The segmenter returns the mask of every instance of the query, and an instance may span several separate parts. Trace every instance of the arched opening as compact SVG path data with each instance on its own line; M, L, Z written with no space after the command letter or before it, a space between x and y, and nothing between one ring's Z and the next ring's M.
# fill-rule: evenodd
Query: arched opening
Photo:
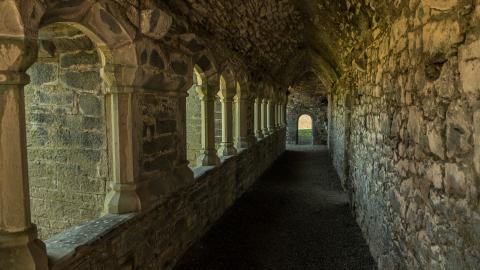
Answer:
M309 145L313 144L313 124L312 119L309 115L303 114L305 115L301 115L298 119L297 138L297 144L300 145Z
M32 221L37 224L40 238L45 239L61 232L70 227L99 217L103 211L105 197L109 190L110 175L109 148L107 132L107 102L104 94L112 77L108 70L112 70L110 53L102 46L96 43L84 32L72 24L54 23L39 30L39 50L37 60L27 71L31 78L31 83L25 87L26 132Z
M202 148L202 142L201 138L202 124L201 104L199 96L197 90L198 87L202 87L205 79L202 76L200 69L196 66L193 73L193 83L192 87L188 91L188 96L186 100L186 114L187 158L189 162L189 167L193 168L197 166L197 159L199 155Z

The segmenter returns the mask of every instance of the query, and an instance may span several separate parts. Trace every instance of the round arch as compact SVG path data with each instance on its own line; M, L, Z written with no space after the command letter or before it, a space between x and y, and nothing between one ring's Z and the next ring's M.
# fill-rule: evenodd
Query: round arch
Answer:
M296 144L304 145L305 144L313 144L313 140L314 134L313 135L314 127L314 118L308 113L302 113L297 116L296 126Z

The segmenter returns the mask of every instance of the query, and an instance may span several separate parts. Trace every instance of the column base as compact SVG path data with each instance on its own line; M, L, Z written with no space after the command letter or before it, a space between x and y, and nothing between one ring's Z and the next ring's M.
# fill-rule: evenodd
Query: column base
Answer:
M263 129L265 130L262 130L263 137L265 138L270 135L269 131L267 129Z
M47 257L45 244L37 238L37 231L35 225L34 225L25 231L12 233L6 233L4 232L0 233L0 269L17 270L48 270L48 257Z
M221 143L218 152L217 152L220 157L232 156L238 153L237 152L237 151L233 144L234 143Z
M123 214L135 212L140 212L142 205L140 197L138 194L138 186L135 184L128 184L112 183L111 186L112 190L107 194L105 201L104 212L112 214Z
M200 155L197 159L197 165L200 166L215 166L219 164L220 164L220 160L215 151L209 150L205 151L202 151Z

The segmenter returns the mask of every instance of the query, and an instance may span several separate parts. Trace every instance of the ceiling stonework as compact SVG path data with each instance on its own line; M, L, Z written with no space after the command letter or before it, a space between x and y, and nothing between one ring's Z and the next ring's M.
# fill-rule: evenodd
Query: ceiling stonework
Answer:
M305 72L311 71L315 72L321 85L322 91L331 86L341 73L345 53L350 54L364 37L360 34L362 29L371 28L374 19L368 11L385 6L386 0L343 0L339 1L317 0L170 0L169 4L173 9L179 11L188 20L195 31L203 33L203 38L216 43L237 54L249 68L251 75L259 77L267 77L285 85L301 85L299 81Z

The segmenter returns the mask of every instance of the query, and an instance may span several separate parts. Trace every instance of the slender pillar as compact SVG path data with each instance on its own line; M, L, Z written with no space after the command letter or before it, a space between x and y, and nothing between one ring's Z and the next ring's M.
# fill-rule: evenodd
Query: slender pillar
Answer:
M139 151L141 139L138 133L139 128L137 124L141 118L138 114L140 110L138 106L138 95L133 87L116 87L108 96L108 116L110 120L109 129L110 129L112 178L111 191L107 194L105 202L105 212L113 214L121 214L139 211L146 204L147 196L144 192L141 197L139 193L140 183L140 176Z
M197 86L196 90L199 96L201 103L202 131L202 149L198 158L197 162L198 166L214 166L219 164L220 160L217 155L215 148L215 112L214 108L215 104L215 99L216 91L211 89L207 86Z
M267 102L267 131L269 134L273 134L275 132L274 123L274 105L273 100L269 99Z
M219 93L221 103L222 111L222 141L220 147L218 151L218 155L223 157L235 155L237 152L234 146L233 137L233 100L234 90L232 91L228 89L222 89ZM240 119L237 118L238 123Z
M236 108L236 120L237 118L236 127L236 134L235 144L238 149L244 149L250 147L256 141L255 137L254 132L251 127L249 130L249 121L253 120L248 118L249 114L248 110L252 108L251 105L252 100L250 95L243 89L241 91L237 89L237 95L235 96Z
M37 230L35 225L31 223L28 175L25 121L24 94L24 85L29 83L29 77L23 72L0 70L0 269L48 270L48 262L44 243L37 238ZM11 44L3 47L7 51L0 52L0 68L9 64L9 56L15 57L17 50L28 50L23 45ZM8 49L13 49L10 53ZM24 41L19 41L20 44Z
M254 116L255 116L254 122L255 130L255 135L258 141L264 138L264 136L262 130L262 99L261 97L257 97L255 100Z
M280 109L279 113L280 123L280 127L284 128L282 127L284 127L283 120L283 112L284 104L282 104L284 103L280 104L279 109Z
M264 138L268 136L269 134L267 125L268 119L267 106L268 100L265 98L262 99L261 114L262 121L261 123L262 129L262 133Z
M274 125L276 130L279 130L280 129L279 120L279 103L274 103Z
M187 158L187 154L186 150L187 146L186 113L186 99L188 95L187 93L188 89L178 92L177 107L177 137L178 141L177 154L177 158L175 164L175 174L177 181L177 186L182 186L187 184L193 182L194 178L193 171L189 167L189 162Z

